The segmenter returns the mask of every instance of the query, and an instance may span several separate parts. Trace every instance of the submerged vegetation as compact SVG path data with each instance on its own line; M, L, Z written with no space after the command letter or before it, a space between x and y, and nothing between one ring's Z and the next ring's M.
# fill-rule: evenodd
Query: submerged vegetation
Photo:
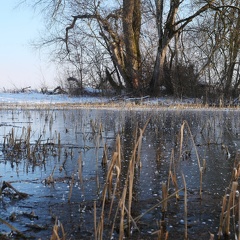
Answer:
M4 239L20 238L67 239L121 239L125 237L133 239L174 239L231 239L239 236L239 213L238 209L240 205L238 181L240 174L240 154L237 148L240 142L239 136L240 132L239 115L238 111L208 111L204 112L183 110L175 111L170 110L145 112L133 110L124 111L74 109L70 110L1 110L1 154L0 158L1 174L0 207L2 213L0 219L0 236Z

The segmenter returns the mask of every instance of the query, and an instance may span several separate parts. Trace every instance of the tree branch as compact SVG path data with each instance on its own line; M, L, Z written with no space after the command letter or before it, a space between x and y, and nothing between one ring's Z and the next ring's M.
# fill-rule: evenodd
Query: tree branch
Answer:
M72 23L67 27L66 28L65 41L66 47L68 54L70 51L68 45L68 36L69 30L70 30L74 28L76 23L78 19L98 19L99 17L99 16L95 14L96 15L88 14L83 14L85 15L80 15L72 16L73 18Z
M82 19L95 19L101 23L104 30L108 32L111 36L112 38L115 42L119 41L117 35L111 27L108 21L111 18L118 19L119 17L118 12L120 15L121 11L122 10L120 10L115 13L111 13L104 19L98 14L87 14L72 16L73 19L71 24L67 27L66 26L66 30L65 39L66 49L69 54L70 51L68 45L69 31L75 27L77 20Z
M175 27L176 26L179 24L184 23L175 31L177 32L181 31L187 24L191 22L194 18L198 16L205 11L213 6L212 4L214 1L215 0L211 0L211 1L202 7L192 15L187 18L179 20L179 21L175 23Z

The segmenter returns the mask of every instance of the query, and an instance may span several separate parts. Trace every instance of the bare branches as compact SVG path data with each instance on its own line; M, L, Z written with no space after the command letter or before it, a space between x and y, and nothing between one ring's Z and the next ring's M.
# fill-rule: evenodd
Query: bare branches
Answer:
M68 54L70 51L68 45L68 37L69 39L68 35L69 31L70 30L74 28L76 23L78 19L97 19L98 17L98 15L86 14L82 15L72 16L73 19L71 24L67 27L66 28L65 41L66 47Z
M182 23L184 23L175 31L178 32L185 28L185 26L191 22L195 17L199 16L199 15L212 7L212 3L216 0L211 0L210 2L206 4L197 11L192 15L187 18L183 19L182 19L178 21L174 24L176 26Z

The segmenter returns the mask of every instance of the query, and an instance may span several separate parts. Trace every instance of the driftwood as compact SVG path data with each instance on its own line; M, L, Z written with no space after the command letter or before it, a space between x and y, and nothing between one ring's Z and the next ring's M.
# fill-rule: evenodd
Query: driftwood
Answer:
M2 187L0 193L1 194L4 190L4 189L8 188L13 190L16 194L17 195L18 195L20 199L23 199L28 197L29 195L25 193L19 191L12 186L9 182L3 181Z

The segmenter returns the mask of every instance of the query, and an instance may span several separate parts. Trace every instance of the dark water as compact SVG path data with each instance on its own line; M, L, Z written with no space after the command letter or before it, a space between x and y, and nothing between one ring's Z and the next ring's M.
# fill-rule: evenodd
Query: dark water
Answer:
M30 195L24 199L17 199L9 189L4 189L0 201L0 218L5 220L28 237L50 239L56 217L63 225L68 239L94 239L94 226L93 201L97 201L98 215L101 208L102 193L107 173L107 167L103 167L101 163L104 144L108 146L109 160L115 150L115 142L117 134L121 135L122 158L122 176L126 174L134 143L135 129L142 128L150 117L149 122L143 136L141 155L142 167L135 170L132 217L136 217L152 207L162 199L162 183L168 181L169 174L170 160L175 159L173 164L179 189L184 186L182 178L184 174L188 191L188 233L190 239L209 239L209 232L217 235L220 218L222 199L230 184L236 153L240 145L240 113L236 111L169 110L157 111L124 111L102 110L24 110L6 111L0 111L0 179L1 187L4 181L11 183L14 188ZM179 202L172 198L168 203L168 209L165 217L166 227L169 232L169 239L183 239L184 223L184 203L182 190ZM157 224L163 217L160 204L143 217L138 223L139 231L135 231L127 238L138 239L154 239L158 236L151 234L159 229ZM15 141L22 139L26 136L27 131L30 131L31 151L35 152L34 157L29 157L24 150L18 151L4 141L9 134L13 132ZM202 199L200 199L200 177L198 161L198 156L201 164L206 159L206 169L203 175L202 191ZM179 132L184 121L186 121L182 146L182 155L178 156L181 139ZM9 236L11 231L9 227L0 223L0 234ZM104 235L104 239L110 239L109 233L110 227L106 224ZM80 179L78 161L80 155L82 160L82 171ZM176 189L170 180L169 185L169 195ZM24 213L33 212L38 218L28 218ZM71 181L74 182L70 200L69 196ZM117 228L112 238L118 238ZM43 227L43 229L36 229L35 225ZM52 175L53 182L47 182ZM37 141L41 147L35 148ZM12 213L16 217L11 219Z

